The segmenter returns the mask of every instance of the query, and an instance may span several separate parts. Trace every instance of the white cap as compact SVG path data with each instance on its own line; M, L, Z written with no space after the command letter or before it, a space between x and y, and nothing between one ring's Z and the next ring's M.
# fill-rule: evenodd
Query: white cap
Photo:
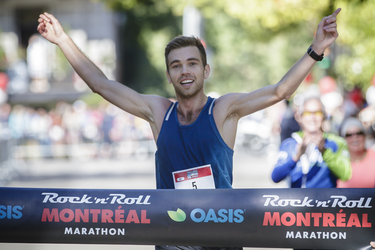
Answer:
M359 119L353 117L349 117L342 123L341 130L341 136L344 138L347 132L350 128L355 127L362 131L364 134L365 132L364 128L363 126Z

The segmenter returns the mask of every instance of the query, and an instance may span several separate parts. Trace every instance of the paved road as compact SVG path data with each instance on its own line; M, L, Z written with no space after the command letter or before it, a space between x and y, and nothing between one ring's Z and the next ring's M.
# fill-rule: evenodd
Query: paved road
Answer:
M146 159L138 159L132 156L126 158L110 159L106 158L96 159L80 159L70 160L66 159L52 160L29 160L19 167L18 174L12 181L6 184L7 187L55 188L77 188L100 189L155 189L154 168L154 160L153 156ZM269 156L254 156L246 152L242 149L235 150L234 165L234 188L281 188L286 187L286 183L275 184L271 181L270 176L275 158L275 154L269 154ZM84 250L88 249L93 250L115 250L119 249L124 250L150 250L155 248L151 246L115 245L108 245L42 244L16 244L0 243L0 250L19 250L23 249L34 250L45 250L49 249L60 250ZM261 250L260 248L246 248L244 249Z

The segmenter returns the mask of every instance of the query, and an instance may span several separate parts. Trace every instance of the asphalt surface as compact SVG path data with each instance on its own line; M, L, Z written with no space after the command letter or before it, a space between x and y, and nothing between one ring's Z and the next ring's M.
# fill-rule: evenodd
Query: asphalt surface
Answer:
M154 189L156 185L154 175L154 158L152 154L147 158L138 159L134 156L130 156L121 158L98 158L64 159L38 159L23 161L17 168L12 178L5 186L10 187L51 188L66 188L111 189ZM241 148L235 150L234 165L233 188L283 188L287 187L285 183L276 184L272 182L270 176L276 157L275 152L271 152L266 155L252 154ZM45 250L49 249L60 250L102 250L106 249L113 250L149 250L154 249L154 246L132 245L108 245L76 244L30 244L0 243L0 250L19 250L23 249L34 250ZM263 250L266 248L245 248L244 249Z

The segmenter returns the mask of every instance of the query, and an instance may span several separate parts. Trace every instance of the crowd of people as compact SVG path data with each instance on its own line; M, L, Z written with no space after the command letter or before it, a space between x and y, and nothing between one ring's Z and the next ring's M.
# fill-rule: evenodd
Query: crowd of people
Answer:
M294 108L287 109L280 124L280 130L281 144L277 162L271 175L274 182L278 183L283 180L288 180L290 187L299 188L335 187L354 188L375 188L375 145L374 141L375 135L375 107L373 103L368 103L360 90L356 88L342 97L342 102L336 108L327 110L320 96L312 96L303 99L302 103Z
M56 145L98 144L91 156L116 156L116 149L121 142L131 142L135 143L141 141L153 141L152 132L147 122L120 109L104 100L101 104L91 108L83 100L78 100L72 104L60 101L51 109L33 107L19 104L11 106L8 102L0 105L0 141L10 137L13 141L13 145L20 146L40 145L49 147ZM352 100L349 94L340 107L336 109L334 113L326 114L321 125L323 131L340 136L346 140L351 157L352 162L358 163L358 157L353 155L353 150L359 150L363 153L359 157L364 157L364 150L370 150L368 156L372 155L375 142L375 134L374 129L375 125L375 106L366 104L364 97L361 102ZM279 144L292 136L293 132L301 130L301 121L296 120L298 106L288 101L274 106L275 111L270 111L272 107L264 112L261 119L265 121L276 120L281 117L281 121L276 121L277 128L269 131L273 137L280 137ZM346 124L355 124L358 131L354 133L348 133ZM58 157L50 151L38 153L39 157ZM252 115L244 119L252 119ZM262 126L262 122L258 122L258 126ZM342 117L339 121L336 117ZM353 146L359 142L359 146ZM349 112L347 107L351 107ZM44 151L41 146L40 151ZM314 117L318 115L315 112ZM241 122L239 126L243 126Z
M152 140L152 134L147 123L141 119L133 116L104 101L96 107L89 107L83 100L78 100L72 104L65 102L58 102L52 109L40 108L34 108L30 106L22 105L16 105L12 106L7 103L0 105L0 130L1 138L10 138L15 146L37 146L34 155L27 155L27 151L22 152L18 152L18 156L29 157L44 157L69 156L69 152L64 152L59 154L53 150L54 146L84 145L95 144L90 156L116 156L116 145L124 141L133 142L132 148L136 147L135 143Z

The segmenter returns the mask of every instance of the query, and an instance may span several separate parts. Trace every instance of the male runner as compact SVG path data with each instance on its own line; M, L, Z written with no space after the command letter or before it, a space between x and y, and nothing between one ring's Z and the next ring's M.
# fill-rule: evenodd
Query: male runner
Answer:
M39 33L49 41L59 46L74 69L93 91L123 110L148 121L151 127L157 147L156 160L156 170L157 188L186 188L186 184L191 188L231 188L232 182L232 164L237 125L240 118L272 105L291 96L313 67L317 60L321 60L323 53L338 37L336 18L341 9L337 9L332 15L323 18L318 26L315 37L308 51L285 75L277 84L265 87L246 94L238 93L225 94L216 100L204 95L204 80L208 78L210 73L210 67L207 63L205 50L199 39L186 37L177 37L168 44L165 51L165 57L167 69L166 74L168 80L175 90L177 102L173 103L167 98L151 95L143 95L114 80L110 80L82 53L64 31L58 20L51 14L45 13L40 15L38 29ZM156 249L206 249L201 247L190 247L160 246ZM183 181L182 175L198 177L204 172L204 178L196 178L192 181L188 182Z

